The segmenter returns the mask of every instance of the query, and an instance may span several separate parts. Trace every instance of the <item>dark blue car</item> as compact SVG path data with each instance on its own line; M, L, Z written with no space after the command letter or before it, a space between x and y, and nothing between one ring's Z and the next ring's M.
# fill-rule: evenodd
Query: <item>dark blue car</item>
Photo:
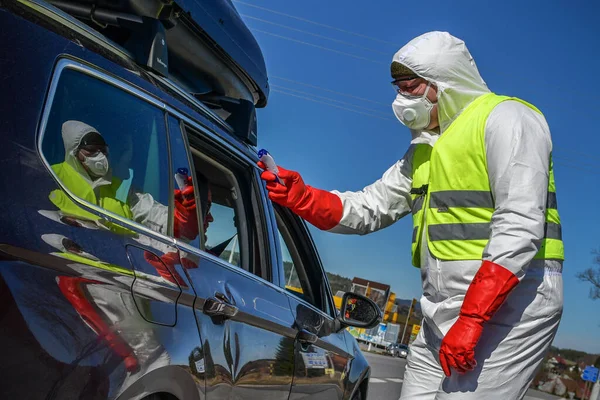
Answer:
M0 368L0 399L300 399L365 399L367 392L370 368L346 326L369 327L378 325L381 315L374 302L354 294L345 294L340 314L335 308L327 279L307 228L299 218L269 201L256 164L258 135L255 108L266 106L269 92L266 70L261 50L229 0L68 0L54 1L22 0L0 2L0 20L2 28L0 150L0 209L0 339L3 347Z

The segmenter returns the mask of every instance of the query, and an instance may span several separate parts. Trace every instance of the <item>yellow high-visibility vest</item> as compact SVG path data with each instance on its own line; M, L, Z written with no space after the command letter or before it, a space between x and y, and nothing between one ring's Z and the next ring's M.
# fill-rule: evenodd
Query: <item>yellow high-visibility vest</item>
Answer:
M413 178L411 194L413 202L412 264L417 267L421 266L420 254L422 229L426 229L427 245L433 256L441 260L477 260L482 258L483 251L489 241L491 220L495 207L488 176L485 143L485 127L487 119L493 108L505 100L514 100L522 103L541 114L539 110L532 105L519 99L489 93L479 97L471 103L440 137L433 147L426 144L417 144L413 157ZM564 260L564 249L559 215L557 209L556 192L552 161L550 160L545 232L541 246L535 258Z

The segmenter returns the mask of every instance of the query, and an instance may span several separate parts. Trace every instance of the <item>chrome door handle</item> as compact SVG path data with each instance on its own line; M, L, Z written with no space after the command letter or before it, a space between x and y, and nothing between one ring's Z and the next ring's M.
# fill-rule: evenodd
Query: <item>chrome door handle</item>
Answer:
M207 299L204 304L203 311L206 314L210 316L221 316L227 318L231 318L238 314L239 309L234 305L223 295L219 293L216 293L215 296Z

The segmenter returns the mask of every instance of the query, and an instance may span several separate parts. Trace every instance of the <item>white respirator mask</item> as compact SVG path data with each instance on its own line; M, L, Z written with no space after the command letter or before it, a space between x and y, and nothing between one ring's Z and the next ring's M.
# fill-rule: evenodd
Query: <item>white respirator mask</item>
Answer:
M83 163L88 169L90 173L96 177L102 177L107 174L109 167L108 159L106 155L102 152L98 152L95 156L88 157L86 156Z
M421 130L427 128L431 122L431 114L434 104L427 97L431 84L429 82L423 96L410 96L399 93L392 105L393 110L395 115L400 122L410 129L417 130Z

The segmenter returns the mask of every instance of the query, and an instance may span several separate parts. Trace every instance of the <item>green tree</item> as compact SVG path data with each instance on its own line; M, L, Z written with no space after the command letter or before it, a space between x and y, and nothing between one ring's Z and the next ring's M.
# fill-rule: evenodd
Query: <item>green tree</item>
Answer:
M273 370L273 374L276 376L292 376L294 372L294 338L283 337L279 343L275 357L275 364Z
M337 291L348 292L352 289L352 283L350 279L339 275L327 272L327 275L332 292L335 295Z
M558 352L559 355L564 358L571 361L577 361L583 358L588 355L588 353L576 350L570 349L560 349Z

